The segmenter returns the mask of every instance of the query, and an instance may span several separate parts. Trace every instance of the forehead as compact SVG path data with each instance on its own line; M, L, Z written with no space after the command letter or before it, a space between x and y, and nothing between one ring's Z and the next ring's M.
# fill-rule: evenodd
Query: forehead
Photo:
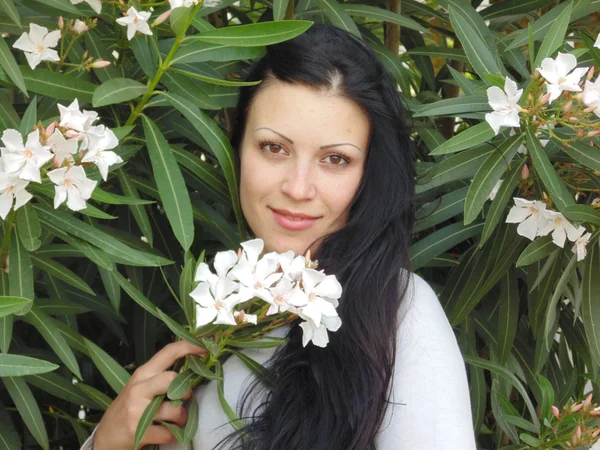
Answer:
M370 130L370 124L369 119L360 106L353 101L335 92L317 89L297 83L286 83L276 80L270 80L266 86L262 88L253 100L247 118L247 132L253 132L257 127L267 126L278 130L276 131L292 133L296 139L306 138L316 135L326 135L330 138L355 138L365 149Z

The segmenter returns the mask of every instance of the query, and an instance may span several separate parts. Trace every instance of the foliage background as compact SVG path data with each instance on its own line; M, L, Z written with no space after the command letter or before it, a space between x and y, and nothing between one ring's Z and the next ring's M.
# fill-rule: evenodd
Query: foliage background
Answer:
M245 236L239 208L233 151L226 137L237 95L236 86L250 64L280 32L291 38L307 25L290 19L332 23L367 40L398 83L411 114L418 149L417 222L411 256L414 268L436 289L457 335L468 366L475 428L480 448L563 448L553 434L551 404L561 407L599 389L600 337L594 326L600 318L600 251L595 232L585 261L577 264L572 253L536 239L531 245L504 221L512 196L552 200L566 216L594 231L600 223L600 213L590 206L600 191L598 137L580 140L573 151L556 140L540 151L532 128L529 133L528 154L516 153L515 145L505 148L509 131L475 137L463 133L481 123L489 107L484 91L507 73L522 86L531 83L531 56L554 56L559 49L576 53L581 66L600 66L600 52L589 44L600 30L600 0L499 0L484 4L481 0L389 1L286 0L225 1L213 8L181 8L149 36L137 35L130 43L115 20L120 14L117 2L105 1L96 26L69 45L73 35L65 39L64 64L29 69L21 52L11 46L31 21L55 30L57 20L97 17L85 3L74 6L67 0L0 0L0 131L12 127L26 134L39 119L45 125L58 117L57 103L67 104L76 97L85 109L94 108L122 140L116 151L124 160L96 190L88 208L78 213L51 207L52 191L37 185L34 200L2 222L0 294L31 299L18 310L0 302L0 448L78 448L133 370L179 332L165 315L182 324L193 324L193 308L188 295L198 255L236 246ZM108 68L89 71L76 69L85 54L113 62ZM37 363L21 363L22 373L9 372L6 354L36 357ZM136 0L135 7L156 7L153 19L168 7L162 2ZM506 179L494 202L484 202L494 184L501 177ZM524 163L531 167L532 177L525 183L518 176ZM549 180L537 171L550 166L556 175ZM29 366L38 365L38 374L26 375ZM55 370L42 364L39 359L60 366ZM89 177L100 180L98 171L88 170ZM261 23L270 28L238 27Z

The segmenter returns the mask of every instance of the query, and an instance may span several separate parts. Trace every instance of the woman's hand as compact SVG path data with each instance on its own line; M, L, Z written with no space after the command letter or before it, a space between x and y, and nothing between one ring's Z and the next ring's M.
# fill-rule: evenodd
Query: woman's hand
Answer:
M135 433L141 416L153 397L166 393L169 386L176 376L176 372L168 370L176 360L188 354L205 355L206 350L184 341L169 344L159 351L148 361L135 371L128 382L106 411L98 426L94 439L93 450L133 450ZM167 401L162 404L153 420L172 422L179 426L185 425L187 418L186 410L182 406L178 407ZM142 439L140 447L150 444L165 444L173 442L175 438L165 426L151 425ZM186 393L185 400L191 396L191 389Z

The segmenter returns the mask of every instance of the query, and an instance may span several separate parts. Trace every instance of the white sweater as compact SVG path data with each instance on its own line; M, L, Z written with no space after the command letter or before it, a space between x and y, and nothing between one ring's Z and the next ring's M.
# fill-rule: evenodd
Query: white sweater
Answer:
M377 449L384 450L476 450L465 366L455 336L435 293L420 277L413 275L401 315L403 319L399 327L397 354L394 372L392 402L389 406L377 442ZM211 382L195 392L194 400L199 404L199 427L193 442L195 450L212 450L219 441L233 431L220 405L215 382ZM230 405L236 406L240 395L254 376L239 359L232 357L224 363L224 394ZM266 363L275 349L250 349L243 352L260 363ZM187 450L187 446L173 444L161 446L161 450ZM93 434L81 449L92 450ZM287 329L277 329L274 335L284 336Z

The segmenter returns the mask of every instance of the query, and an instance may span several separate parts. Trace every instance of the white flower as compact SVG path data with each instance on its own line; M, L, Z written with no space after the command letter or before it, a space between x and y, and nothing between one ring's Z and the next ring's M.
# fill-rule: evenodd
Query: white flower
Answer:
M600 34L599 34L593 46L593 47L598 48L600 48Z
M271 255L266 255L257 262L254 268L250 260L242 260L232 268L231 273L234 278L240 281L240 296L244 301L254 297L258 297L266 301L270 300L272 296L268 289L282 277L282 273L277 271L279 264L277 260ZM244 246L244 242L240 245Z
M71 166L61 168L48 172L48 176L55 185L55 190L54 207L56 208L67 200L67 205L71 210L78 211L87 207L85 200L90 198L97 182L87 178L84 170L82 166Z
M488 102L494 111L485 115L485 119L490 125L497 136L501 126L520 127L519 113L521 109L518 103L524 89L517 89L517 84L506 76L504 91L497 86L493 86L487 89Z
M296 295L288 300L291 305L298 307L301 317L305 317L311 320L318 327L321 323L322 316L332 317L336 317L338 312L334 309L338 306L338 300L342 293L342 288L340 284L333 275L326 275L313 269L304 269L302 276L302 295Z
M76 19L76 20L73 26L73 32L77 34L80 34L84 32L89 30L89 27L86 25L87 24L79 19Z
M588 232L582 235L576 239L574 245L572 249L573 253L576 253L577 257L577 261L581 261L586 258L587 251L587 247L590 238L592 234ZM583 232L586 230L584 228ZM597 446L600 447L600 445Z
M587 72L588 68L576 68L577 60L573 54L559 52L555 60L546 57L542 62L541 67L536 70L548 81L547 86L547 90L550 94L549 103L558 98L563 91L580 92L581 90L578 84L582 76Z
M582 95L584 104L589 107L596 106L596 108L594 111L597 116L600 117L600 77L598 77L595 82L593 82L586 80Z
M559 247L564 248L564 244L567 236L571 242L577 240L585 229L583 228L577 229L559 212L545 210L543 213L548 222L538 230L538 235L544 236L552 232L553 242Z
M231 250L227 251L223 251L219 252L215 255L214 264L216 275L210 271L209 266L205 263L200 263L197 268L194 281L207 282L214 284L220 279L228 279L230 269L237 263L238 258L235 252ZM237 288L237 284L234 284L234 288Z
M342 323L340 317L324 317L322 319L322 323L318 326L309 320L301 323L300 326L303 331L303 346L305 347L311 340L317 347L326 347L329 341L328 335L327 331L337 331L340 327Z
M282 277L277 283L276 285L268 289L266 294L264 292L262 299L272 304L266 314L267 315L277 314L279 312L289 311L293 313L297 312L296 308L290 304L290 300L295 296L302 296L303 293L298 284L291 281L286 277Z
M58 104L60 115L60 126L70 128L78 132L83 133L87 131L98 118L98 114L94 111L80 111L79 108L78 99L75 99L68 107Z
M147 22L151 15L151 13L146 11L137 11L133 6L128 9L125 17L120 18L116 20L119 24L123 26L127 26L127 36L128 40L132 40L137 31L147 35L153 35Z
M247 314L243 311L236 311L235 313L234 311L234 316L238 324L249 323L251 323L255 325L257 324L257 315L249 314Z
M194 6L198 4L199 0L169 0L170 5L171 9L173 9L179 7L189 7Z
M16 175L0 171L0 217L4 220L12 208L14 203L14 208L15 210L27 203L33 196L25 190L29 182L18 178Z
M300 281L302 278L302 273L305 268L307 262L305 256L300 255L296 257L294 251L290 251L279 255L279 262L283 271L284 277L292 281Z
M221 4L221 0L204 0L203 7L208 8L215 7Z
M496 182L496 183L489 195L489 200L491 200L493 201L499 190L503 182L503 180L501 179Z
M49 33L47 28L38 25L34 23L30 23L30 30L29 34L24 32L13 45L13 47L24 51L29 65L33 70L42 61L60 61L60 58L56 50L51 49L56 46L61 36L60 30L56 30Z
M71 4L76 5L81 3L85 1L85 2L89 4L92 9L98 14L102 13L101 12L102 5L101 4L101 0L70 0Z
M123 162L122 158L114 152L108 150L115 148L118 144L118 140L113 131L101 125L96 127L91 127L87 135L87 147L88 151L81 162L93 162L98 168L104 181L107 181L108 169L111 165Z
M56 167L61 166L65 160L68 162L74 161L72 155L77 152L78 142L75 140L67 140L59 130L57 128L48 140L48 143L51 147L51 149L54 154L54 163Z
M200 327L209 323L235 325L237 324L233 311L233 307L239 303L239 296L234 292L238 284L229 279L225 279L216 277L209 282L201 282L189 295L197 302L196 315L196 326Z
M8 173L18 175L20 179L41 183L40 168L47 162L52 159L54 155L48 151L48 147L41 145L39 138L39 129L28 134L26 145L23 145L23 138L17 130L9 129L4 131L1 139L6 147L0 148L4 164L4 170Z
M546 209L546 204L537 200L531 201L520 198L513 198L515 205L510 210L505 223L519 223L517 230L518 234L527 238L533 240L538 233L539 229L543 228L548 221L544 213Z

